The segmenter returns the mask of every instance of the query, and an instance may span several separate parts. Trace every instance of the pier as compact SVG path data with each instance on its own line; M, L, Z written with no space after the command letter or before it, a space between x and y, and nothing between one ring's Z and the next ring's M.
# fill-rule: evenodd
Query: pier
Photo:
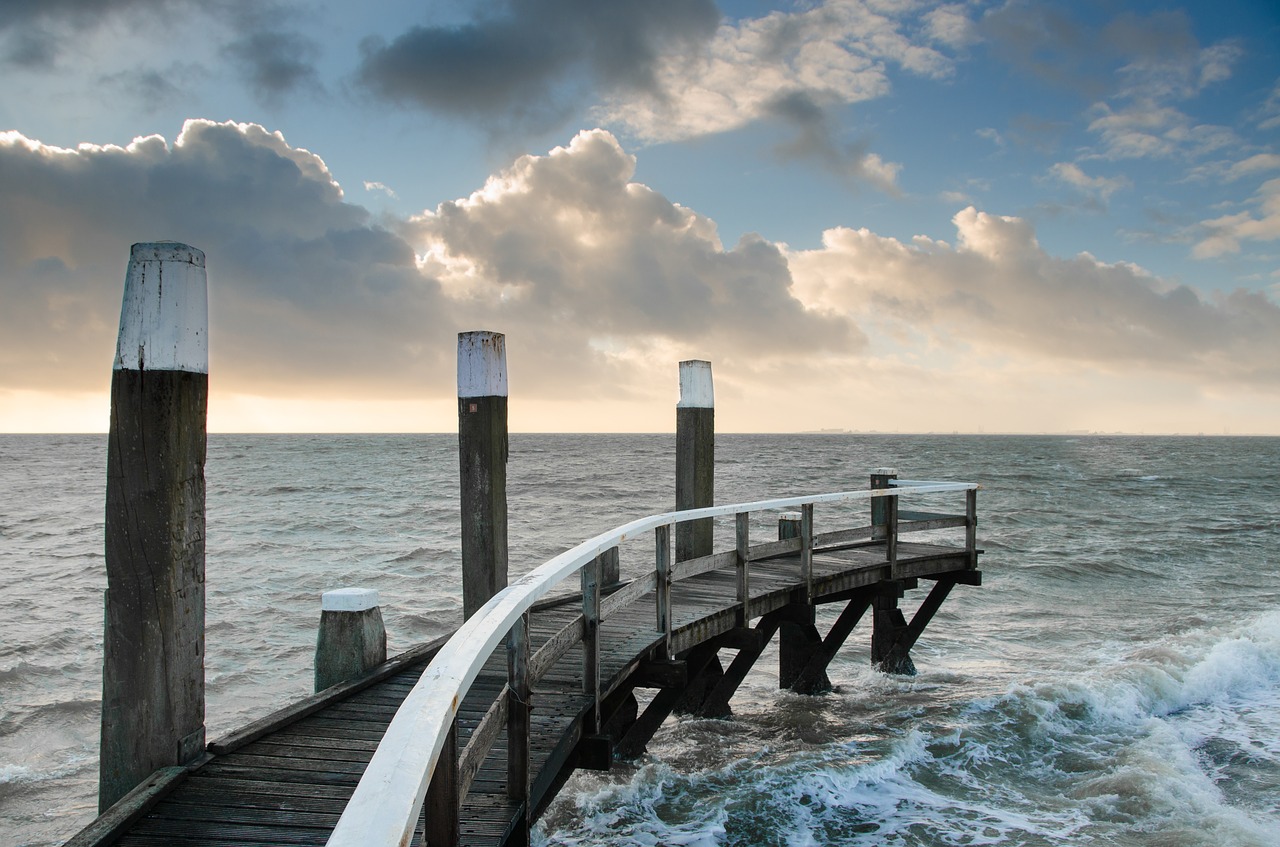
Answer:
M678 511L643 516L583 541L508 584L505 542L506 375L504 339L497 333L464 333L459 342L459 427L463 493L465 622L451 635L386 660L375 590L353 589L325 606L325 614L357 616L322 620L316 694L194 751L186 726L162 755L171 757L115 799L69 845L431 845L525 845L536 820L576 769L604 770L639 755L672 713L731 719L733 695L777 635L779 686L814 696L832 688L826 668L863 618L870 618L870 660L888 673L914 673L910 652L955 585L979 586L976 483L902 480L892 468L871 470L868 488L711 506L713 403L708 362L682 363L678 426L679 480ZM203 478L198 506L175 510L188 530L203 538ZM840 611L825 633L817 627L816 607L833 604ZM620 579L619 561L653 563L628 580ZM919 599L909 621L900 604L908 596ZM725 535L716 551L715 520Z

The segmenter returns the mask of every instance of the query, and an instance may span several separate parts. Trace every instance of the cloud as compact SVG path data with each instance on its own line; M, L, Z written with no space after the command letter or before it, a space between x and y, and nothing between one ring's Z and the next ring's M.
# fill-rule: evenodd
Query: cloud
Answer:
M633 180L635 161L608 132L597 130L578 134L571 143L544 156L524 156L468 198L448 202L413 219L406 233L418 248L424 270L440 280L444 290L461 314L520 329L546 367L535 369L559 379L566 371L620 360L639 351L654 349L707 356L743 371L824 351L847 355L859 352L865 341L849 322L805 307L792 293L790 271L779 247L751 234L728 250L721 245L713 222Z
M1026 220L987 214L968 207L954 217L958 241L954 247L922 237L908 244L864 230L840 228L826 231L821 249L789 254L797 292L811 306L835 310L868 327L917 334L953 350L1003 351L1016 356L1081 363L1103 371L1140 370L1188 377L1208 387L1223 381L1280 390L1280 307L1260 293L1239 290L1206 300L1186 286L1170 286L1131 264L1106 264L1087 254L1063 260L1046 254Z
M1104 203L1117 191L1132 186L1131 181L1126 177L1090 177L1075 163L1059 162L1050 167L1050 174L1059 180Z
M277 106L286 94L304 91L318 92L322 89L314 65L320 51L313 41L293 32L277 30L260 30L245 34L223 47L224 54L233 59L240 74L260 101Z
M304 21L297 5L287 0L101 0L9 0L0 6L0 59L21 69L46 73L60 69L64 63L98 67L124 54L135 64L116 73L103 75L105 80L151 104L161 100L177 100L183 93L178 84L206 75L184 55L164 68L156 66L156 43L184 43L191 52L207 45L233 61L234 67L260 101L275 106L286 94L321 90L314 64L320 53L316 42L297 31ZM143 46L120 54L121 44L132 38ZM192 31L199 31L199 45L193 46L189 39Z
M975 135L990 141L998 148L1002 149L1006 146L1006 142L1002 135L995 129L989 128L981 128L975 131Z
M1226 176L1227 180L1236 180L1249 175L1267 171L1280 169L1280 154L1264 153L1257 154L1235 163L1227 170Z
M1201 222L1198 228L1203 234L1194 246L1192 254L1195 258L1206 259L1240 252L1241 242L1246 240L1273 241L1280 239L1280 177L1263 183L1254 196L1253 201L1260 209L1260 213L1240 212Z
M172 144L154 135L126 145L56 149L15 132L0 133L0 167L7 184L0 201L0 390L103 390L112 360L121 284L130 242L171 238L201 247L209 261L212 369L220 391L276 398L343 396L365 400L451 396L455 332L479 327L508 333L513 383L530 402L589 397L602 403L669 396L672 363L686 357L714 360L721 387L771 398L804 382L851 391L867 373L937 374L996 383L1001 362L1014 362L1025 378L1060 372L1151 374L1206 390L1229 382L1275 394L1280 387L1280 309L1266 295L1240 291L1207 298L1124 263L1106 264L1086 254L1063 260L1045 253L1028 221L965 209L955 216L956 246L922 236L907 242L856 229L829 229L819 250L793 251L752 234L726 248L712 220L635 181L635 158L606 130L587 131L546 155L521 157L469 194L408 219L379 218L349 201L321 158L258 125L191 120ZM1263 238L1243 220L1218 222L1221 237Z
M773 12L764 17L723 24L701 52L666 56L654 69L654 90L615 95L604 106L601 116L646 141L673 141L739 128L755 121L777 116L777 103L798 95L823 108L856 103L884 96L889 90L888 63L912 73L933 78L947 77L953 70L952 60L929 44L928 36L914 31L910 10L854 0L828 0L816 7L793 13Z
M866 144L842 142L838 136L838 128L830 114L803 92L795 92L778 98L767 110L796 131L793 139L776 147L775 151L783 160L797 159L815 161L826 171L840 177L849 187L854 187L867 182L885 193L898 194L896 179L902 165L882 160L880 156L869 151Z
M712 34L720 17L712 0L658 0L642 3L608 3L586 0L498 0L465 24L449 26L416 26L389 42L373 39L364 42L358 80L372 92L385 99L469 119L488 127L546 129L559 125L571 111L597 91L650 90L654 85L654 69L662 55L686 53Z
M1194 123L1188 115L1174 107L1148 100L1129 104L1116 109L1104 103L1095 104L1091 111L1095 116L1087 129L1099 134L1103 144L1103 154L1107 159L1162 158L1176 157L1197 158L1221 149L1239 145L1239 139L1231 129L1222 126Z
M1258 122L1258 128L1264 130L1274 129L1280 126L1280 82L1277 82L1264 103L1257 111L1252 118Z
M586 132L546 156L525 156L470 195L408 220L377 226L368 211L347 201L322 159L258 125L191 120L172 144L155 135L124 146L51 147L14 132L0 134L0 169L7 181L0 208L0 389L98 389L109 372L129 243L167 239L193 244L209 256L212 370L229 391L284 397L339 391L358 398L451 393L455 332L487 327L506 332L528 355L514 367L529 391L546 396L588 393L615 396L650 390L638 376L691 356L709 356L741 380L817 353L856 357L866 341L848 320L808 308L795 297L785 256L779 247L753 235L725 250L712 221L633 181L635 162L606 131Z
M35 69L46 69L55 65L61 54L69 49L75 35L96 29L115 19L166 18L179 9L196 9L203 5L194 0L6 0L0 7L0 36L8 41L8 48L2 55L9 64Z
M5 191L0 194L0 285L5 308L0 319L0 369L7 387L97 387L109 372L124 269L132 242L171 239L196 245L208 255L212 313L217 324L211 355L218 374L247 390L287 393L324 380L383 392L403 374L435 368L440 349L419 350L422 334L440 329L438 285L418 271L411 247L393 233L372 224L365 209L348 204L320 158L255 125L191 120L171 146L158 136L142 137L125 147L85 145L73 150L50 147L13 132L0 134L0 172L5 173Z
M965 4L955 3L940 6L925 13L924 18L926 32L933 41L954 48L963 48L976 42L979 38L974 21L968 16Z

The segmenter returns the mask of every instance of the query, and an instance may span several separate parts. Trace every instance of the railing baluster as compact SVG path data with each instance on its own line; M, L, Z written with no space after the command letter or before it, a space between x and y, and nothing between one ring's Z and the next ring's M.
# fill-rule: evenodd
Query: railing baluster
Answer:
M459 841L460 830L459 825L461 798L459 794L457 721L455 717L447 734L429 785L426 800L427 811L425 824L426 842L429 847L456 847Z
M966 489L966 550L969 561L968 568L975 569L977 564L976 539L977 513L977 488Z
M512 625L508 635L507 646L509 698L507 727L508 733L508 797L526 805L526 818L528 811L530 731L532 706L529 670L530 645L528 635L528 614L527 612Z
M587 728L589 733L598 732L600 724L600 634L600 596L602 565L602 556L597 556L581 568L583 628L583 691L592 698L593 706L591 726Z
M802 544L800 553L801 567L801 575L805 590L805 603L811 604L813 599L812 561L813 543L813 503L806 503L801 505L801 536Z
M655 569L657 573L656 608L656 629L664 638L662 650L664 658L670 658L670 647L672 627L671 607L672 524L663 524L655 528Z
M749 540L749 512L739 512L735 517L736 560L737 578L737 600L740 605L738 613L738 626L743 627L748 626L751 619L750 608Z

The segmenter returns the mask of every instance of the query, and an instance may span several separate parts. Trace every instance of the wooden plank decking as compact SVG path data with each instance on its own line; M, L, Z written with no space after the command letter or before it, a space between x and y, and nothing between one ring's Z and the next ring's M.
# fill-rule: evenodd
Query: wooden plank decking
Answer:
M324 845L397 708L416 682L435 650L426 645L384 667L376 684L337 687L344 695L326 703L319 700L265 729L262 725L210 746L210 757L171 783L172 787L126 827L90 838L87 831L68 844L173 845ZM530 801L535 815L543 811L577 764L586 717L595 702L582 691L582 653L577 648L564 655L533 688ZM883 541L813 554L813 603L832 602L846 598L850 591L890 579L947 578L973 568L972 556L963 548L900 542L892 571ZM680 580L672 586L672 655L682 654L734 629L738 622L734 569L730 566ZM600 683L603 695L628 692L642 663L660 657L663 638L655 627L655 601L653 592L614 612L602 626ZM522 841L523 813L506 795L507 754L504 730L482 765L462 806L461 844L494 845ZM752 618L805 601L797 554L751 564ZM460 706L458 728L460 749L507 681L506 656L500 651L492 657ZM530 641L534 651L579 615L580 607L571 603L535 609L530 615Z

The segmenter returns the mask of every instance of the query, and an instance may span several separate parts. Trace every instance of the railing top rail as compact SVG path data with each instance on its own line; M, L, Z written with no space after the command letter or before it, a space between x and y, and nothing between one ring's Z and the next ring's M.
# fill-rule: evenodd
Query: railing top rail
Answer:
M798 496L669 512L643 517L597 535L556 556L500 591L458 629L436 656L395 714L327 844L331 847L360 847L407 844L410 840L433 773L459 706L487 659L518 618L561 581L606 550L657 527L686 521L751 512L897 496L903 493L930 493L979 489L978 484L947 482L909 483L897 480L895 488Z

